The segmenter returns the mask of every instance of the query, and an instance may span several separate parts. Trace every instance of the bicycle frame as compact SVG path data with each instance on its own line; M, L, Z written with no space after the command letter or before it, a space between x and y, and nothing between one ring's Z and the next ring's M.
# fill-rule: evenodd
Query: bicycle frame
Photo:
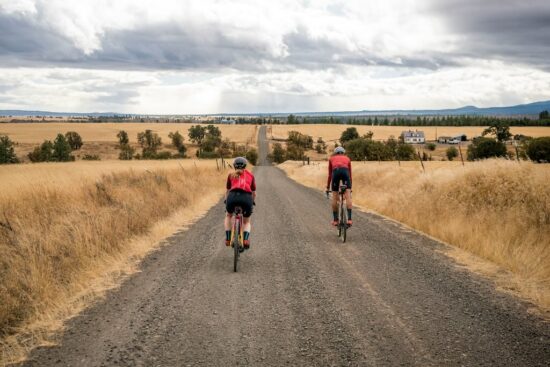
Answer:
M238 266L238 260L242 251L243 247L243 219L242 208L236 207L233 214L232 221L231 239L231 243L234 249L234 272L237 272Z

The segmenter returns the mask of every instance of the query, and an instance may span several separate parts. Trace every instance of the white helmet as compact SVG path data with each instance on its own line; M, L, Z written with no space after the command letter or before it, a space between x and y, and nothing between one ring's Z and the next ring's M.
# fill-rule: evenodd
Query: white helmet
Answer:
M341 146L339 146L335 148L334 153L337 154L343 154L345 153L345 149Z

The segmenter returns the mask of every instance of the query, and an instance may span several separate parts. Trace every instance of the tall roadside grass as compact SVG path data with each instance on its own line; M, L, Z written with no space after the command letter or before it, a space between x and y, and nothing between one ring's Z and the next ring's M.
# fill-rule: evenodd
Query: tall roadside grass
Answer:
M417 162L408 162L400 167L395 162L379 163L355 163L353 167L353 194L354 204L366 207L497 264L512 273L510 288L514 288L546 310L550 310L550 166L497 160L469 163L464 167L453 162L426 162L427 172L422 174ZM289 176L306 185L322 189L326 182L326 163L310 166L287 162L281 166Z
M154 241L140 244L140 249L135 248L138 239L149 234L155 225L170 218L180 223L189 218L180 217L173 219L174 214L192 216L214 204L224 190L223 172L218 172L213 164L200 163L196 168L190 161L182 165L160 163L156 168L155 162L138 166L130 170L116 164L110 168L108 162L94 164L80 163L31 165L15 171L2 170L2 194L0 198L0 341L0 364L18 359L22 354L16 349L27 342L31 346L37 342L14 337L29 329L49 329L42 324L55 320L57 313L81 295L108 271L121 271L115 267L129 256L142 256L155 245ZM55 178L48 175L49 171L57 172ZM79 176L78 171L87 172Z

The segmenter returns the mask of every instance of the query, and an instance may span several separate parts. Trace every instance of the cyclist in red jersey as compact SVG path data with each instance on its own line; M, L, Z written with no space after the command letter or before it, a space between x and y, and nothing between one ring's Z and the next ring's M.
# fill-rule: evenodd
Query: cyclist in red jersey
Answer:
M332 198L332 207L333 217L332 226L338 226L338 197L339 185L341 183L347 186L345 197L347 206L348 218L347 225L352 226L352 202L350 193L352 188L352 177L351 162L350 158L345 155L345 149L342 147L337 147L329 160L328 171L329 169L326 191L328 192L330 187L333 193Z
M250 248L250 238L251 224L250 217L252 213L252 208L255 202L256 194L256 187L254 175L250 171L246 170L247 161L244 157L239 157L234 160L233 166L236 170L228 175L226 186L226 198L225 200L227 213L224 222L226 238L225 241L226 246L230 246L232 221L233 212L237 206L242 208L243 212L243 245L245 250Z

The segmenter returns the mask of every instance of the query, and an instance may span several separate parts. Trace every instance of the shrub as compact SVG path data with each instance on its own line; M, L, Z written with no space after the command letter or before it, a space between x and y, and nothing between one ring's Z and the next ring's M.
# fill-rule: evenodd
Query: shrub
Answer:
M483 137L479 137L474 139L472 144L468 148L467 155L467 159L471 161L481 159L496 157L502 157L506 156L507 152L505 145L501 142L496 140L497 139Z
M272 152L269 156L269 159L273 162L274 162L278 164L284 162L286 159L286 153L284 149L280 143L274 143Z
M319 137L315 146L315 149L317 153L322 154L326 153L327 145L321 137Z
M305 150L308 149L312 149L313 147L313 137L308 135L302 134L296 131L290 131L288 134L288 140L289 144L292 144L296 146Z
M256 150L254 149L250 149L246 154L245 156L248 161L254 165L258 164L257 163L258 158L258 154Z
M40 146L36 147L33 151L28 154L28 158L29 158L31 162L35 163L36 162L46 162L52 160L53 150L53 145L51 141L45 140Z
M430 151L435 151L436 148L436 144L431 142L426 144L426 148Z
M287 146L286 153L286 157L285 155L286 160L301 160L305 158L305 153L304 148L295 144L289 143Z
M70 154L72 150L67 140L63 134L58 134L53 144L53 153L51 157L53 161L62 162L74 161L74 157Z
M532 160L539 163L544 162L550 162L550 137L538 137L540 138L535 138L529 141L526 151L527 156Z
M0 164L15 163L19 162L14 150L14 143L10 140L8 136L0 136Z
M458 152L459 153L456 147L449 147L446 151L446 155L448 160L451 161L458 156Z
M398 160L405 161L413 160L415 154L413 146L403 143L398 143L396 150L396 157Z
M99 156L100 155L93 155L85 154L82 158L82 160L94 161L98 161L101 160Z
M119 158L121 160L132 160L133 157L135 152L135 149L128 144L121 144L119 148L120 149Z
M152 159L163 160L170 159L173 157L171 152L169 151L162 151L155 154Z
M68 143L72 150L78 150L82 147L83 143L81 136L76 132L72 131L65 133L65 137Z

